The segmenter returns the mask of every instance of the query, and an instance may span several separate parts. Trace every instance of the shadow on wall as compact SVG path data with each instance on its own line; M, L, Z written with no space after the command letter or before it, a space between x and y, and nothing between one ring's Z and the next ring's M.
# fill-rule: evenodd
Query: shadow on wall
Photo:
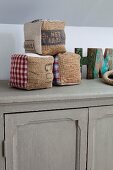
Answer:
M15 52L15 47L16 47L15 43L15 39L12 34L6 33L0 33L0 78L1 80L5 79L9 79L10 65L10 59L11 55Z

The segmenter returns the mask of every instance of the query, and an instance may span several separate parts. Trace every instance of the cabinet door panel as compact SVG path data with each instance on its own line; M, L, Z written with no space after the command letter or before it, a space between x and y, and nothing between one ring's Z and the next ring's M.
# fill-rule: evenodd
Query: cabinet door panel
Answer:
M107 106L103 107L91 108L89 111L89 132L88 149L88 170L113 170L113 107L111 106Z
M85 170L86 164L86 155L87 133L87 125L88 109L80 110L70 110L54 111L27 113L5 115L5 125L6 125L5 129L6 151L6 170L64 170Z

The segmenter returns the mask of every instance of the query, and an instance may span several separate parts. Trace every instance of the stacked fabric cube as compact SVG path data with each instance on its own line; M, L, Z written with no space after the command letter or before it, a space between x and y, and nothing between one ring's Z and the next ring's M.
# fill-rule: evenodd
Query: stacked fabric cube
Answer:
M29 52L33 51L31 52L37 53L43 55L55 55L61 52L62 53L66 51L65 46L65 34L64 29L65 25L64 22L60 21L41 20L36 20L29 23L24 24L24 28L25 42L25 51Z
M52 74L53 66L53 61L54 61L52 56L42 56L40 57L39 55L31 53L27 54L23 54L25 55L20 54L16 54L12 55L11 59L11 63L10 80L10 85L11 87L15 87L29 90L34 89L39 89L52 87L53 73Z
M81 79L80 66L80 56L76 54L70 52L66 52L64 53L60 53L54 57L53 71L54 75L53 84L56 85L66 85L79 84Z
M81 79L80 70L80 56L74 53L72 53L66 52L65 45L65 23L61 21L40 20L36 20L31 22L24 24L24 37L25 39L24 46L26 54L16 54L12 55L11 62L10 82L10 86L13 87L21 88L29 90L34 89L39 89L52 87L52 80L54 85L64 85L79 84Z

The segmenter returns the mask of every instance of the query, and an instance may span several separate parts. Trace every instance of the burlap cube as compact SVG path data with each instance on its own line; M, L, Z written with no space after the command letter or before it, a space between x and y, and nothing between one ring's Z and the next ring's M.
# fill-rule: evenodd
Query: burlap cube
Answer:
M27 52L31 52L46 55L55 55L59 53L64 52L66 51L65 46L65 34L64 29L65 25L64 22L60 21L41 20L40 20L37 20L27 23L24 24L24 33L25 41L24 45L26 53Z
M61 53L55 56L54 58L53 71L54 75L53 84L56 85L66 85L79 84L81 80L80 63L80 56L77 54L69 52L65 52L67 53Z

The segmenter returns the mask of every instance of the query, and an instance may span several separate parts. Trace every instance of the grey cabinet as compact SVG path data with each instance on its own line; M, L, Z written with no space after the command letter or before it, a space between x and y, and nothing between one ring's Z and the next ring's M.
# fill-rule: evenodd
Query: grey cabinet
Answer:
M103 106L105 107L100 107L90 108L89 111L89 123L88 140L88 170L113 170L113 106Z
M113 87L105 84L98 80L82 80L81 85L75 86L54 87L50 89L27 91L10 88L7 85L8 81L0 81L0 170L113 170Z
M10 114L5 114L5 146L6 166L6 170L86 170L86 163L87 141L87 131L88 109L86 108L82 109L75 109L63 110L51 111L37 112Z

